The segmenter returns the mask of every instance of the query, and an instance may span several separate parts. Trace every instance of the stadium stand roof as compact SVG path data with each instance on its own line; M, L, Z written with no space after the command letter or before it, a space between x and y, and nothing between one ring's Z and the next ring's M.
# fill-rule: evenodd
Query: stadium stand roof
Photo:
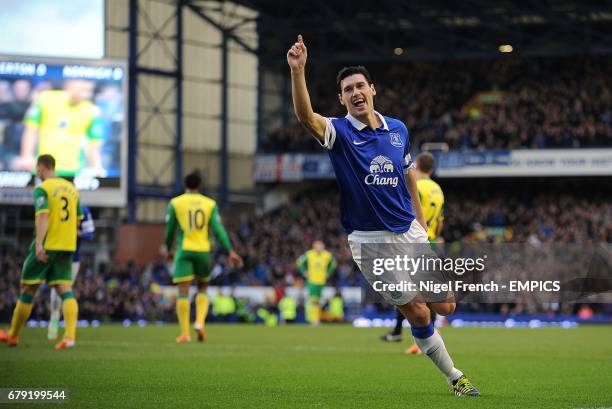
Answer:
M478 58L499 56L501 45L511 45L515 53L521 55L549 55L596 54L612 52L612 2L597 0L573 1L564 0L536 1L491 1L475 0L455 1L433 0L426 1L370 0L299 0L289 1L267 0L234 0L234 2L258 11L259 46L257 50L260 56L266 58L279 58L278 49L285 49L297 33L302 33L310 46L318 52L311 58L330 61L351 61L453 58ZM221 2L216 1L192 1L190 7L213 8Z

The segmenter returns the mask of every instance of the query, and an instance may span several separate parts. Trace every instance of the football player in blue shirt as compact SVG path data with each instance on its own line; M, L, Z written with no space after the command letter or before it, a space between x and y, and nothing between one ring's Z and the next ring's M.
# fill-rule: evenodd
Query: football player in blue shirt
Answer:
M340 192L341 222L348 234L348 239L354 260L371 284L377 277L362 267L362 244L381 243L397 244L428 243L426 224L420 203L410 154L408 131L404 123L396 119L384 116L374 110L375 87L367 70L361 66L344 68L338 73L337 81L339 102L348 110L344 118L327 118L314 112L312 108L305 78L305 67L307 59L307 49L300 34L288 52L287 59L291 71L292 93L295 114L298 120L328 151ZM461 371L456 369L439 333L435 331L430 318L430 308L440 315L447 316L455 310L455 300L451 298L444 302L428 303L415 300L415 294L379 291L380 295L388 301L394 303L410 323L415 340L421 350L428 356L444 375L457 396L480 396L479 392Z
M79 221L77 233L77 248L73 254L72 269L72 280L75 281L80 268L80 248L82 240L93 240L95 228L94 222L90 210L86 207L82 206L83 218ZM50 308L51 310L47 336L49 340L55 340L57 337L61 313L62 300L53 287L50 293Z

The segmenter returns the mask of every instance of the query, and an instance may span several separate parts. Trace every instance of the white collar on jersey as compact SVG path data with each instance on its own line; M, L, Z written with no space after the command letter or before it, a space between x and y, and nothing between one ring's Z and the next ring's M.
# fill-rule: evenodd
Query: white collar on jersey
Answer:
M352 126L356 128L357 130L362 131L367 125L363 123L356 118L349 114L347 114L346 117L352 125ZM373 112L377 115L377 116L382 124L382 128L387 131L389 130L388 126L384 118L381 114L376 111Z

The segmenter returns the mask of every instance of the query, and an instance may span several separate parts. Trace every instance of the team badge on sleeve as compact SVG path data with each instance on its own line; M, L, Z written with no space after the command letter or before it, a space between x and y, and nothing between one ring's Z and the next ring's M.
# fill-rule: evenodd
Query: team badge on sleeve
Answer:
M392 132L388 135L390 135L390 142L393 146L398 147L403 147L403 143L401 139L400 134L395 132Z

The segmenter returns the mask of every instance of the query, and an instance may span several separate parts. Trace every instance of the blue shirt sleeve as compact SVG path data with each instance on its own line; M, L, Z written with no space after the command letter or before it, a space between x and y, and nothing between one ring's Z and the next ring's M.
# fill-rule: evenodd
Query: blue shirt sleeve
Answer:
M94 221L88 208L84 207L83 210L83 218L80 223L79 228L81 232L81 239L88 240L93 240L93 236L95 229Z
M410 152L410 143L409 132L406 126L402 123L403 127L402 128L405 133L404 156L403 167L405 172L408 172L408 170L414 168L415 164L412 159Z

